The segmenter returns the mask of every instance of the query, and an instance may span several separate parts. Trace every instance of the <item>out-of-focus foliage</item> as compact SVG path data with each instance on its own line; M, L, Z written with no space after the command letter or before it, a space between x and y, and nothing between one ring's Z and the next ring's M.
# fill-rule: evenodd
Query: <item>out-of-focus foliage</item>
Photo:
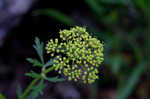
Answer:
M20 99L21 95L23 94L21 86L18 86L17 91L16 89L17 97L19 99Z
M47 9L39 11L40 14L42 14L50 16L56 20L60 21L61 22L66 25L70 25L70 26L74 24L74 21L69 18L68 16L61 12L57 10L53 9Z
M0 94L0 99L6 99L1 93Z
M89 20L95 22L97 27L87 24L83 24L86 26L91 26L87 29L91 30L96 37L104 40L104 45L105 49L104 58L105 60L104 65L108 67L112 74L114 78L115 77L117 81L117 95L118 99L129 99L129 96L135 92L135 89L138 89L138 84L142 83L141 80L141 76L148 76L144 79L148 79L148 77L150 68L148 62L150 59L150 38L149 40L150 34L150 5L149 7L150 1L148 0L84 0L86 5L87 5L90 10L89 12L91 16L89 16ZM64 12L57 12L57 10L50 10L46 9L45 13L47 13L46 15L53 16L59 21L70 26L74 20L71 21L71 17L70 17L66 15L62 13ZM110 75L107 77L102 77L106 80L110 79ZM62 17L58 14L52 15L55 13L61 13ZM64 20L69 20L69 22L65 21L61 21ZM80 20L79 23L73 23L76 24L80 24ZM50 15L49 12L50 12L52 13Z

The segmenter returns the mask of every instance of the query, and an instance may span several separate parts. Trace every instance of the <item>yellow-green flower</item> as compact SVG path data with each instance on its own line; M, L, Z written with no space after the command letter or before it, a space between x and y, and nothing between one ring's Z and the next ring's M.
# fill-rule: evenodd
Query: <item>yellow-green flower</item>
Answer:
M98 69L100 65L103 61L103 44L96 38L92 38L86 30L86 28L75 26L77 27L72 28L69 30L62 30L59 32L61 41L57 39L48 41L46 48L47 53L51 55L51 57L57 57L55 58L54 59L54 66L56 71L58 71L58 73L63 75L67 77L69 79L67 80L72 80L76 82L78 81L82 81L83 83L87 83L91 84L92 83L97 79L99 79L98 74Z

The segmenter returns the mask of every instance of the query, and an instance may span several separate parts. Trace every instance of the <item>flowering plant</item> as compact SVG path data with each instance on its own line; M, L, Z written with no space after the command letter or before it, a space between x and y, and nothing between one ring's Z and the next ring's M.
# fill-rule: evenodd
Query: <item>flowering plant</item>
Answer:
M77 27L72 28L69 30L62 30L59 32L60 36L60 38L52 39L47 42L45 49L47 53L51 55L51 56L48 62L45 62L44 57L44 45L36 36L35 40L35 44L33 46L37 53L39 57L39 59L27 58L28 62L32 63L33 66L42 68L41 69L41 73L37 73L33 71L26 73L26 76L29 76L33 78L33 80L23 92L21 87L18 87L17 91L18 99L34 99L39 96L38 95L43 93L43 89L45 88L45 80L52 82L59 82L63 81L67 78L69 81L72 80L76 82L78 81L81 82L90 84L94 82L95 80L99 78L98 75L98 69L103 60L103 45L98 39L94 38L91 37L87 31L86 33L86 28L75 26ZM54 71L52 70L59 71L57 72L63 76L63 78L59 78L58 76L54 77L47 77L49 76L47 74L52 71ZM4 96L0 94L0 98L5 99L5 97Z

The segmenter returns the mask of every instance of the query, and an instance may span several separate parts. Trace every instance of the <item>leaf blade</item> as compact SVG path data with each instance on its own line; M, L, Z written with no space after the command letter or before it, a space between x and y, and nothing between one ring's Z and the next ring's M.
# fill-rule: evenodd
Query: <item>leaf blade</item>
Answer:
M36 59L30 58L25 59L34 66L42 67L44 65Z
M34 99L38 97L38 96L43 94L43 91L46 86L46 84L45 84L43 79L41 79L39 83L35 86L32 88L32 92L27 96L27 99Z
M18 87L16 91L18 99L20 99L21 95L22 97L23 92L21 86L18 86Z
M61 12L57 10L53 9L47 9L39 11L43 14L50 16L55 19L63 23L64 23L64 24L69 26L74 25L74 24L73 20L68 17L68 16Z
M44 43L39 41L41 40L37 37L35 37L35 44L33 46L37 53L40 58L40 59L42 63L43 65L44 63L43 51Z
M24 74L27 76L34 78L40 78L41 76L41 75L32 71L31 72Z
M140 64L139 64L137 68L134 70L126 84L126 86L124 86L118 89L118 93L117 97L118 95L117 99L127 99L127 98L131 93L134 89L137 83L138 83L140 78L144 71L145 67L146 66L142 66L146 64L145 62Z
M58 76L55 77L47 78L48 77L43 78L46 80L54 83L59 82L61 82L65 80L62 78L58 78Z

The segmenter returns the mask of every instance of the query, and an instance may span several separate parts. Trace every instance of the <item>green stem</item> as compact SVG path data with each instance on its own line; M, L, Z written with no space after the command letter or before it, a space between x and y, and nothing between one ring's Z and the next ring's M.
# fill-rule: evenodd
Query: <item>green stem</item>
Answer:
M54 66L53 66L49 68L44 71L43 70L43 74L46 74L54 69Z
M36 78L33 80L32 81L29 85L25 90L23 94L20 98L21 99L25 99L25 98L31 90L32 88L35 84L37 82L42 78L42 76L38 78ZM43 74L46 74L54 69L53 65L52 67L49 68L44 71L43 70Z
M26 89L23 94L20 98L20 99L24 99L26 97L24 96L28 96L27 95L30 91L35 83L39 80L40 80L40 78L36 78L33 80L32 81Z

